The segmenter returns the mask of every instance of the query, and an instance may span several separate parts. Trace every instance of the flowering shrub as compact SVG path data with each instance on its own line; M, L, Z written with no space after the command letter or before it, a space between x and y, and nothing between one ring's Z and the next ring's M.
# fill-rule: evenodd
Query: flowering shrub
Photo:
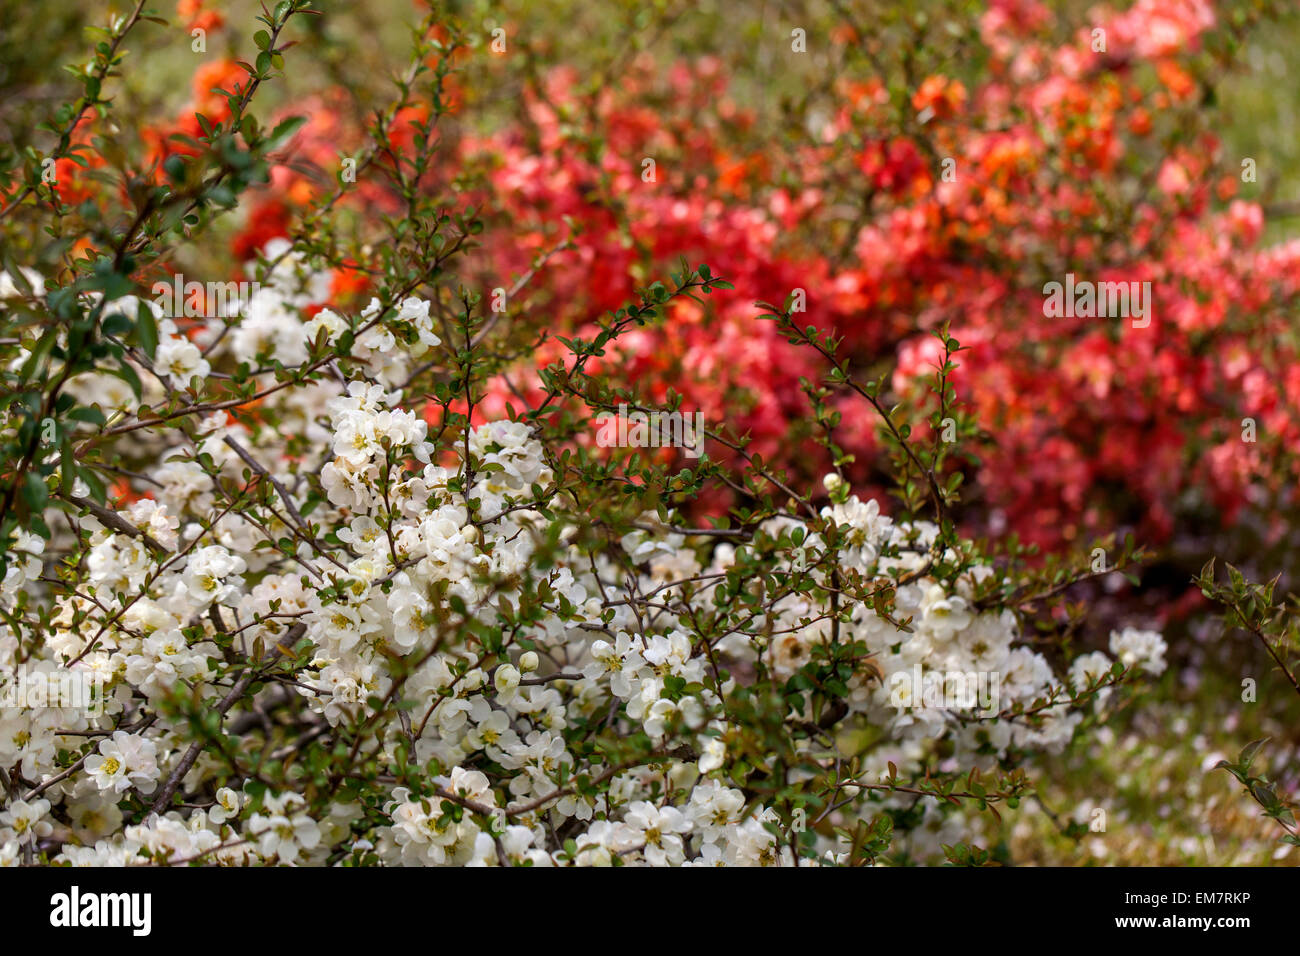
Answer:
M126 431L142 445L122 455L147 459L148 496L106 512L83 477L67 478L69 532L50 533L50 546L72 554L54 578L42 574L43 539L21 531L4 584L6 671L43 660L99 676L104 702L97 718L60 707L7 713L0 727L13 804L4 843L10 861L37 840L55 862L211 861L412 864L772 863L871 857L889 847L925 858L940 849L888 820L918 792L936 801L917 822L945 818L954 778L970 776L960 797L989 808L1028 791L1018 759L1065 745L1112 687L1136 672L1164 670L1160 636L1128 630L1111 638L1116 663L1100 651L1077 658L1065 675L1024 641L1005 573L931 521L893 521L830 474L830 504L758 508L739 529L682 529L664 503L701 478L660 469L630 487L626 475L547 444L555 432L540 414L472 426L453 412L431 426L375 378L397 380L432 353L438 366L455 361L431 326L431 301L413 296L347 316L325 309L306 320L301 304L326 276L299 274L291 252L240 314L206 322L203 352L156 312L159 340L138 355L139 400L96 369L68 379L69 394L118 418L84 441ZM217 365L246 366L262 346L303 369L336 361L349 372L275 389L273 371L247 377L263 397L255 421L243 422L180 397L175 388ZM724 285L704 268L652 288L607 329L611 340L671 297ZM128 296L98 304L80 299L106 322L159 308ZM968 675L996 675L992 693L953 687ZM840 735L870 728L874 739L843 753ZM941 826L956 844L966 833L960 812ZM136 423L183 421L151 438ZM589 351L576 342L566 389ZM938 686L912 680L924 670L939 675ZM742 480L780 485L757 469ZM17 347L15 362L31 358L31 341ZM269 339L258 320L277 316Z
M663 329L638 332L601 360L657 403L674 390L689 408L729 409L728 424L756 452L814 479L831 461L786 454L804 443L809 410L797 382L817 374L811 358L751 322L754 297L780 301L797 288L806 320L842 335L854 361L890 373L898 397L921 402L934 359L932 330L946 324L971 350L955 379L984 430L969 441L988 467L968 474L983 504L958 516L975 533L1010 531L1048 548L1080 543L1087 534L1132 530L1155 542L1170 538L1176 518L1214 519L1228 532L1252 503L1263 516L1290 508L1298 423L1288 400L1297 364L1286 331L1295 300L1295 243L1261 248L1264 217L1239 158L1225 155L1198 94L1233 57L1238 38L1270 9L1226 17L1210 2L1140 3L1077 30L1039 3L1007 0L959 27L982 53L972 76L898 77L902 67L862 50L866 27L847 18L825 42L870 78L843 79L809 96L788 123L794 148L777 152L755 134L756 117L729 99L727 69L716 57L678 65L665 76L649 58L629 62L618 83L591 93L570 66L527 79L523 107L496 131L461 130L452 162L428 173L430 180L467 186L490 226L467 271L477 289L510 288L509 276L531 275L527 287L508 299L521 342L540 327L579 331L681 255L708 259L738 287L704 307L682 301ZM281 164L234 246L246 258L270 238L292 233L292 207L319 193L308 168L335 169L340 136L356 154L358 130L341 129L336 109L319 109L294 141L295 170ZM1046 317L1043 286L1077 272L1096 281L1151 282L1152 316L1143 328L1084 312ZM878 440L858 401L842 397L843 440L854 479L879 489ZM556 340L532 350L486 394L482 413L501 415L514 392L542 390L536 371L563 352ZM343 202L392 205L396 195L363 175ZM422 114L408 103L393 138Z
M818 373L812 358L751 321L753 298L782 301L795 289L806 321L841 335L853 361L890 376L898 398L921 403L934 358L932 331L944 324L971 349L954 380L983 429L967 441L988 467L965 471L982 504L956 516L971 533L1011 532L1047 548L1079 544L1089 535L1132 531L1153 542L1171 538L1176 519L1218 523L1235 554L1234 527L1252 507L1271 544L1282 534L1275 515L1291 510L1300 425L1289 402L1297 361L1286 331L1296 299L1294 242L1262 248L1264 216L1242 158L1226 156L1201 101L1249 28L1277 13L1271 4L1228 15L1209 2L1149 3L1095 17L1085 30L1036 2L1002 1L958 24L960 50L979 48L964 78L905 65L857 41L871 33L844 10L824 41L845 63L844 76L809 95L786 120L792 148L778 151L757 135L755 114L730 99L727 65L715 57L679 63L664 76L648 57L629 61L616 84L591 92L571 66L538 73L533 56L520 56L522 105L488 132L460 122L439 163L388 178L391 156L407 152L434 108L459 122L467 96L458 75L482 76L482 61L512 61L467 45L449 49L437 105L406 91L369 145L340 88L316 91L281 114L298 113L230 245L235 258L248 261L274 237L310 238L318 206L401 214L404 188L459 189L482 213L487 229L464 263L463 277L474 289L503 290L512 325L508 370L486 393L479 412L500 417L514 393L541 394L537 371L564 352L558 340L535 342L538 330L580 332L682 256L708 260L738 287L703 306L677 302L665 327L630 334L595 366L637 383L646 402L681 394L688 408L728 409L727 425L751 450L814 481L832 460L787 453L807 442L809 410L797 383ZM190 100L173 120L144 128L145 164L159 180L167 157L194 154L203 128L226 120L231 106L213 88L237 89L245 71L230 57L207 60L194 74ZM1151 317L1143 328L1084 312L1046 317L1043 286L1076 273L1093 281L1151 282ZM847 394L839 399L850 477L880 493L879 441L860 403ZM101 195L89 172L107 161L88 147L96 132L87 115L71 132L79 156L58 159L55 190L69 206ZM939 25L915 26L918 59L947 67ZM331 249L336 290L364 291L364 273L345 271L346 257ZM732 501L717 491L696 509L715 514ZM325 187L345 160L352 163L339 191Z
M1286 331L1295 302L1296 244L1258 249L1264 219L1258 204L1239 199L1241 160L1223 156L1216 138L1193 108L1199 83L1208 85L1237 26L1220 26L1209 3L1145 4L1095 24L1108 38L1103 58L1087 30L1058 46L1049 41L1057 20L1041 3L996 3L978 22L990 59L973 89L953 78L932 74L903 104L876 62L868 82L841 81L812 116L806 146L733 158L726 129L692 122L707 101L725 99L725 77L714 63L671 74L662 99L680 106L666 121L636 106L653 91L649 65L585 110L575 101L573 75L561 70L528 107L536 140L508 128L480 146L491 169L491 207L535 232L533 243L490 246L496 274L521 271L562 216L579 225L580 249L556 257L541 280L555 299L608 306L636 265L708 248L742 291L781 300L795 287L806 293L806 321L837 331L861 363L897 355L892 381L901 396L913 395L933 370L935 341L928 331L945 323L970 350L955 381L988 434L976 447L988 466L972 477L989 506L965 517L978 528L987 517L1046 547L1126 526L1155 541L1170 536L1180 493L1189 511L1213 509L1228 527L1251 500L1282 508L1295 478L1296 417L1287 399L1297 364ZM791 400L808 360L750 327L747 295L739 294L707 311L687 304L662 333L632 342L627 367L655 398L668 386L685 393L688 407L745 407L737 426L767 458L799 444L782 440L807 417L807 406ZM1154 315L1144 329L1084 312L1045 318L1043 284L1075 272L1106 280L1150 280ZM864 479L876 445L870 426L856 425L843 435ZM640 155L658 155L658 182L640 183ZM597 158L586 164L572 157L599 129ZM1259 438L1241 439L1246 417L1259 426ZM862 419L860 404L845 398L842 413Z

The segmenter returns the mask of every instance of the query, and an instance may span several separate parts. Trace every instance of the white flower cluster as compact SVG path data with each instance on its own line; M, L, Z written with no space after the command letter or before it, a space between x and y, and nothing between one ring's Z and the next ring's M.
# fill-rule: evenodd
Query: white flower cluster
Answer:
M280 427L252 430L213 413L164 447L140 437L161 464L150 471L151 493L118 513L129 529L86 516L82 588L52 601L37 660L102 676L107 700L101 713L0 709L0 767L16 768L22 781L0 810L0 863L20 861L37 840L55 841L54 860L87 866L160 861L303 864L375 861L391 865L771 865L797 862L776 809L746 794L727 773L743 729L729 712L729 699L758 682L790 690L836 646L860 648L842 668L839 725L871 732L852 778L836 780L829 823L843 826L904 802L881 785L890 773L994 766L1011 751L1060 749L1084 717L1070 698L1111 670L1103 653L1080 658L1064 679L1021 638L1014 614L976 606L976 585L995 570L978 565L950 584L933 577L935 526L892 522L874 502L840 494L813 529L791 518L772 519L743 544L680 535L647 513L631 532L594 546L581 508L566 508L544 448L524 422L494 421L468 429L463 441L432 443L424 418L401 407L400 384L418 358L436 345L428 302L407 298L392 321L373 325L353 343L362 377L283 390L274 404ZM299 714L276 761L294 753L293 738L355 740L334 787L363 759L378 767L384 797L367 808L350 796L313 812L304 797L231 776L229 760L205 750L179 780L168 780L189 746L186 722L163 704L183 698L211 711L249 667L263 668L262 706L223 713L233 755L242 749L231 723L275 729L267 709L287 706ZM297 316L308 295L273 281L258 292L225 348L250 364L269 349L300 362L321 330L332 341L380 314L374 302L354 325L327 309L305 324ZM800 761L828 772L842 760L805 696L784 717ZM0 605L41 599L42 541L23 534L0 591ZM168 326L158 371L176 387L207 369L205 356ZM1164 667L1160 635L1129 629L1111 639L1121 663L1157 673ZM920 855L959 838L969 822L932 806L912 850ZM893 611L856 598L836 604L845 578L892 585ZM600 731L642 747L633 761L589 745ZM813 837L818 857L836 863L846 849L826 828ZM285 446L300 435L325 452L318 460L293 461ZM267 496L234 508L231 488L251 479ZM16 668L20 645L0 631L0 669ZM83 394L116 408L120 394L83 381ZM949 695L953 675L975 679L981 693ZM715 615L739 593L752 597L751 611ZM185 796L185 810L151 804L158 791ZM438 768L416 784L401 767ZM311 647L295 665L290 635ZM266 465L253 476L240 449ZM71 773L59 752L78 755Z

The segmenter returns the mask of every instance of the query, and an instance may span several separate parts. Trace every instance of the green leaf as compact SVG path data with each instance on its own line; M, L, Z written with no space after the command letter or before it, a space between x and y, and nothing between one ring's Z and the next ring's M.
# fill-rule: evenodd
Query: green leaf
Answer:
M266 150L274 150L289 140L297 130L307 122L307 118L303 116L291 116L279 123L272 131L266 141L265 146Z
M159 335L156 320L152 311L145 303L141 302L137 308L137 323L136 327L137 339L142 350L151 361L155 356L159 340Z
M43 510L49 498L48 488L42 476L34 471L29 471L26 475L22 491L24 500L31 512L39 512Z
M98 476L88 469L79 469L78 476L86 483L90 490L92 498L98 503L102 505L106 504L107 496L107 492L103 483Z
M1243 770L1248 770L1259 750L1270 738L1266 737L1248 743L1239 754L1238 763Z
M72 409L68 414L68 417L74 420L102 426L106 423L106 419L103 413L98 407L92 406L85 406Z

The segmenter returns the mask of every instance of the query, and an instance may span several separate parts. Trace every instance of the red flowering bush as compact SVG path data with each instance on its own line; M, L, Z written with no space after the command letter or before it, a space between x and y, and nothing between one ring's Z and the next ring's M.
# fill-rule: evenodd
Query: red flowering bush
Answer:
M1039 3L996 3L973 24L971 41L982 49L967 78L931 74L906 87L884 65L852 59L863 33L848 22L825 39L866 70L848 72L786 122L804 132L794 149L773 151L757 130L754 110L728 98L728 65L713 57L676 65L665 76L648 57L629 63L616 84L588 96L564 65L526 83L517 112L487 132L456 126L456 165L422 171L427 189L457 183L485 209L487 228L463 278L480 292L527 281L505 306L521 340L537 331L582 332L603 311L624 302L637 282L685 257L708 254L739 290L709 303L675 305L670 323L624 342L602 361L627 373L647 401L664 401L670 390L734 436L747 436L750 450L799 471L815 474L830 463L788 453L805 438L808 406L798 382L816 375L815 365L770 327L755 323L754 298L783 302L790 295L801 320L842 337L856 366L887 373L898 399L924 400L913 384L930 374L935 340L927 333L943 324L969 349L954 381L986 434L972 449L988 465L974 481L992 528L1050 547L1085 535L1135 530L1150 541L1167 540L1178 516L1213 510L1226 527L1253 501L1286 504L1296 474L1292 455L1300 424L1288 396L1300 373L1285 333L1294 301L1297 245L1261 246L1263 215L1243 180L1243 158L1223 155L1205 111L1198 108L1232 38L1245 27L1225 21L1210 2L1142 3L1073 27ZM361 158L362 124L349 115L340 89L292 106L307 117L231 243L236 260L248 260L320 202L397 212L399 200L358 162L390 163L428 114L428 104L404 103L391 117L388 144ZM1096 281L1151 282L1151 324L1137 329L1121 318L1045 316L1043 286L1071 274ZM166 157L221 119L227 106L215 89L237 89L242 69L222 59L202 64L192 82L192 100L168 123L142 131L156 178ZM872 419L850 394L838 398L849 471L859 481L880 478ZM539 388L536 371L563 350L557 340L528 352L484 404L484 412L503 411L512 391ZM57 162L60 197L70 205L89 197L86 172L66 158ZM460 100L457 72L444 87L450 111ZM476 58L468 49L457 60L467 74ZM83 123L73 138L84 145L91 134Z
M1296 293L1297 245L1261 246L1263 219L1241 157L1224 155L1201 101L1243 27L1207 2L1144 3L1073 26L1038 3L995 3L972 27L982 57L966 79L931 73L909 87L855 50L863 34L851 23L824 40L867 69L847 73L785 122L802 133L793 149L773 151L757 129L755 112L728 98L728 65L713 57L677 65L661 76L649 57L629 63L617 82L588 95L572 67L557 67L526 84L518 111L490 131L457 127L457 166L426 171L430 185L457 182L480 203L489 224L464 278L484 293L528 280L505 306L517 336L590 330L591 318L627 299L638 279L705 251L738 288L708 304L677 304L666 326L631 337L601 362L626 374L646 401L662 402L671 391L767 459L808 474L828 466L802 451L809 406L797 383L816 376L815 363L754 318L753 299L792 300L801 320L842 337L856 366L888 374L896 397L919 403L934 360L932 330L944 324L968 348L954 382L986 434L969 452L988 466L972 477L982 506L965 516L974 530L1010 530L1049 548L1094 533L1136 531L1149 541L1167 540L1177 519L1212 512L1229 528L1252 503L1289 504L1299 423L1289 396L1300 381L1288 324ZM233 246L241 259L291 229L296 213L321 194L319 170L332 175L361 132L341 127L335 93L310 103L309 118ZM1044 315L1044 285L1074 274L1094 282L1151 282L1150 323L1138 329L1123 318ZM860 400L836 398L849 475L868 482L879 478L876 436ZM525 353L482 408L501 412L513 392L536 393L536 371L563 350L555 339ZM364 172L341 201L367 208L393 208ZM419 111L407 106L393 128L420 121Z

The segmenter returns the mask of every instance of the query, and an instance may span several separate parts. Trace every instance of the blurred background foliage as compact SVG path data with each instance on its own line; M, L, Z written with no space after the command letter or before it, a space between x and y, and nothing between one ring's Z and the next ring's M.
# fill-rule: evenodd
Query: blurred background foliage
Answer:
M786 149L811 139L808 120L838 78L880 75L895 78L890 92L903 102L921 77L940 72L974 86L987 60L975 24L985 5L977 0L828 0L604 0L597 4L558 0L450 0L437 6L462 25L472 46L490 40L493 29L503 27L515 56L471 59L463 67L466 109L460 119L482 132L519 120L524 85L558 64L576 69L579 89L589 95L615 83L632 59L646 54L666 70L675 62L710 57L725 65L731 100L757 117L737 149ZM1300 6L1263 0L1235 0L1222 7L1247 23L1265 14L1267 27L1250 29L1208 102L1227 156L1252 157L1258 162L1258 183L1241 194L1265 205L1268 243L1300 235L1300 64L1293 52L1300 41ZM391 76L408 55L410 30L429 4L407 0L361 3L320 0L327 16L302 18L296 29L311 55L297 58L287 76L260 94L262 109L285 108L330 85L346 91L358 118L384 107L391 97ZM61 70L90 48L84 27L132 9L128 0L70 0L49 5L0 0L0 150L48 145L49 136L35 129L50 108L76 94L77 82ZM225 23L205 36L206 52L195 52L188 24L167 0L145 8L170 23L168 28L144 30L133 37L131 59L148 65L127 72L121 94L124 115L154 118L173 116L186 104L195 70L205 60L248 57L259 5L251 0L223 0L206 8L219 11ZM1062 23L1085 21L1093 2L1049 2L1045 6L1063 12ZM789 42L794 28L807 32L807 54L792 56Z

